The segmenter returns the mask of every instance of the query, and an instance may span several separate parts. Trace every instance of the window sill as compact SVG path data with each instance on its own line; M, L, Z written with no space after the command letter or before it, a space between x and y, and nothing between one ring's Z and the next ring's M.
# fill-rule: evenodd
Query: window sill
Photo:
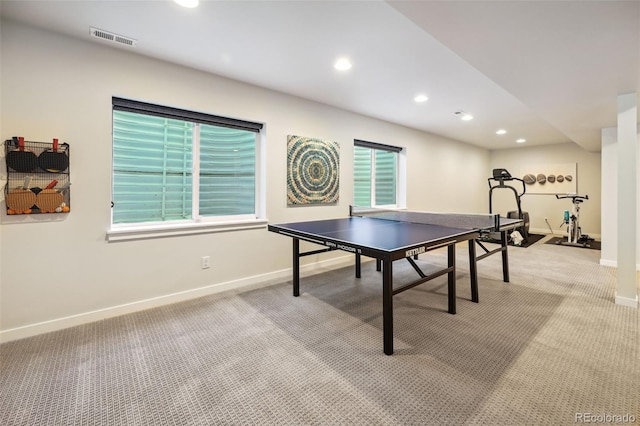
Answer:
M145 226L137 226L115 227L107 231L106 238L107 242L119 242L123 241L147 239L183 236L201 234L265 228L268 223L267 219L256 219L252 220L242 220L222 222L212 222L200 223L190 222L186 223L164 224Z

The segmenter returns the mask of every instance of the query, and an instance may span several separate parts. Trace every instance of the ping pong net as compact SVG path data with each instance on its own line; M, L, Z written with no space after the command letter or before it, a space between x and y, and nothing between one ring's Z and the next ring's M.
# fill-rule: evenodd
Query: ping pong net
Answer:
M412 211L387 209L367 207L350 206L350 216L355 217L369 217L392 221L434 225L462 229L474 229L490 231L499 229L500 225L500 218L499 214L471 214L449 213L416 212Z

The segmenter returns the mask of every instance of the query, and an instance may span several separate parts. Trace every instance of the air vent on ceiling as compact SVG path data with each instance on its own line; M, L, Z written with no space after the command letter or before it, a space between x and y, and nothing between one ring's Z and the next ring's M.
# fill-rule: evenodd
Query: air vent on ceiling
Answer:
M103 40L127 46L131 47L135 47L137 42L136 40L128 37L123 36L110 32L91 27L90 28L90 36Z

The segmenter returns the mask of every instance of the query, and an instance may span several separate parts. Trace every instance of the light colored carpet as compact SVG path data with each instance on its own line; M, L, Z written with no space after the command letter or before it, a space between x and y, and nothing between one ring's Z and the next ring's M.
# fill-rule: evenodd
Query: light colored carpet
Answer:
M453 424L521 425L576 424L576 416L624 416L640 423L640 311L614 304L615 270L598 266L599 252L538 243L528 248L511 248L511 284L501 282L500 256L489 257L479 263L480 304L471 303L465 246L458 247L458 314L447 314L445 276L394 297L395 355L387 356L382 353L381 278L372 261L363 265L363 279L354 279L352 267L302 279L300 298L292 298L290 282L246 292L215 295L0 345L0 423L6 425L404 425ZM394 263L396 283L413 280L416 274L405 261ZM444 250L421 256L419 264L426 269L446 263Z

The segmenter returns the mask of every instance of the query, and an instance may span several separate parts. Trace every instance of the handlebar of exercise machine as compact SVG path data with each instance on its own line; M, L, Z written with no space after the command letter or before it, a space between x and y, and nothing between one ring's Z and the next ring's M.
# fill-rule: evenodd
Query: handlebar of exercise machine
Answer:
M573 194L569 194L561 196L557 194L555 195L557 199L565 199L569 198L572 199L572 203L579 203L589 199L588 195L582 196Z
M507 187L513 190L517 198L522 197L526 192L526 186L524 180L519 178L514 177L505 169L493 169L493 176L487 179L490 189L490 193L494 188L503 187ZM508 181L509 182L514 181L518 181L522 186L522 190L520 193L515 187L508 185L504 183ZM492 184L492 180L498 182L498 184Z

